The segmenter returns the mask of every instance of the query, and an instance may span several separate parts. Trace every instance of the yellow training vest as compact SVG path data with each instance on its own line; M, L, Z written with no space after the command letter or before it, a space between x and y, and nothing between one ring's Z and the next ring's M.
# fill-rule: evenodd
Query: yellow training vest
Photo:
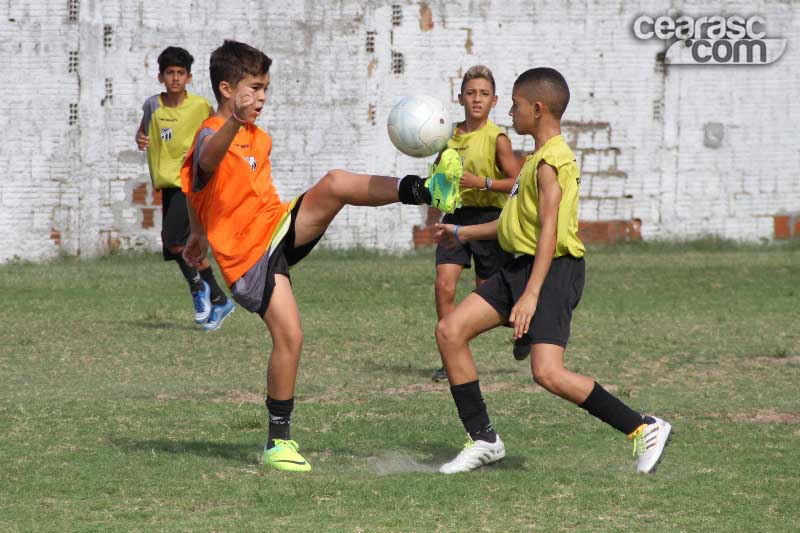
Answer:
M506 178L496 164L496 140L499 135L505 135L502 129L495 125L491 120L487 120L486 124L478 130L466 133L460 131L456 128L452 137L447 143L447 147L456 150L464 161L464 170L484 178L488 177L494 180ZM507 193L480 190L476 188L466 188L461 191L463 206L492 206L501 208L506 204ZM511 179L516 176L507 176Z
M180 169L186 154L193 141L200 124L208 117L212 109L211 105L204 97L186 92L186 97L181 104L175 107L164 106L159 95L150 96L143 106L144 118L144 130L149 137L147 153L150 173L153 184L156 189L181 187Z
M557 172L557 179L562 191L562 197L559 206L557 225L557 241L554 257L569 255L578 258L585 256L585 248L578 236L578 203L580 179L580 172L573 153L561 135L557 135L547 141L539 150L528 156L509 198L500 216L498 226L498 239L503 249L509 252L535 256L537 244L541 233L541 224L539 218L539 195L537 175L538 165L543 161L555 168Z

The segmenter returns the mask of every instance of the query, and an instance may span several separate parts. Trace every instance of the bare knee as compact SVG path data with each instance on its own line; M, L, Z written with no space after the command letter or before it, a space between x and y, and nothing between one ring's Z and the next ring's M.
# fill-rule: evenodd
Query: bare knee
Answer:
M342 193L347 185L347 177L349 173L347 171L339 169L334 169L328 171L319 182L319 186L323 187L328 194L335 195Z
M561 378L561 369L554 366L534 365L532 371L534 381L542 387L552 393L558 394L560 390Z
M299 355L301 353L303 342L303 334L301 328L292 328L288 330L281 331L280 334L273 338L274 351L278 351L286 353Z
M463 333L463 328L453 320L446 317L437 322L436 333L437 344L442 348L463 344L469 341L468 340Z
M456 289L456 285L449 280L441 277L436 277L435 288L436 294L440 301L447 302L453 302L455 299Z

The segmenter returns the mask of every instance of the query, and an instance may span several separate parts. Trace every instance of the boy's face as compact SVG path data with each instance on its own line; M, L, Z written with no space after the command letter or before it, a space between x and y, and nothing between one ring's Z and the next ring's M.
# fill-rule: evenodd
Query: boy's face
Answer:
M241 117L250 122L255 121L261 113L264 108L264 104L267 100L267 90L269 87L269 73L256 75L246 74L233 89L233 101L236 102L237 95L245 93L252 93L254 101L252 106L248 107L247 117Z
M159 82L164 84L168 93L176 94L180 94L184 92L187 84L191 82L193 76L187 70L186 68L178 66L168 66L158 77Z
M523 96L518 87L514 87L512 94L512 105L509 111L509 115L512 119L513 127L516 133L521 135L532 134L536 121L541 115L541 102L531 102Z
M473 78L464 85L463 91L459 96L459 102L465 109L465 114L467 118L478 120L484 120L488 117L491 110L497 103L497 96L495 95L490 81L484 78Z
M262 110L265 104L267 91L270 84L270 77L269 73L259 75L255 75L246 74L233 88L226 82L221 82L220 87L221 92L224 97L234 103L241 101L242 96L248 93L252 94L252 104L248 108L246 117L239 117L250 122L256 121Z

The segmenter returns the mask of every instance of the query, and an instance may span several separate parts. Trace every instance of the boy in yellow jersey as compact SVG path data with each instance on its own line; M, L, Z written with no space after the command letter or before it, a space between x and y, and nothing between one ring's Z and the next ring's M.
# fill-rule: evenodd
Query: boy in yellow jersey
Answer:
M491 424L479 385L477 373L468 342L482 332L501 325L512 326L514 339L528 338L531 344L531 368L534 381L547 390L579 406L633 439L638 472L651 473L661 459L671 431L670 424L656 417L643 415L627 406L592 379L565 369L563 358L569 335L572 313L580 299L584 282L584 245L577 236L579 171L574 155L561 135L560 121L569 101L569 89L562 75L552 68L536 68L524 72L515 82L510 113L515 131L522 135L533 135L536 150L527 159L498 221L472 226L439 224L435 239L441 243L458 244L497 236L502 247L516 257L471 294L452 312L438 322L436 334L437 340L459 415L470 439L458 456L439 469L444 474L467 471L503 459L506 448Z
M217 114L203 122L185 159L181 173L183 191L188 195L191 233L182 254L192 267L203 262L210 244L233 297L241 306L261 317L272 337L272 351L268 362L266 403L269 419L267 440L262 456L264 464L283 471L307 472L312 467L299 452L299 446L289 435L294 403L294 392L303 338L299 311L289 278L289 267L303 259L318 242L335 216L345 205L376 206L399 202L416 205L431 202L434 195L445 203L453 203L434 178L427 180L412 175L401 178L351 173L340 170L332 170L306 192L290 202L283 202L277 194L271 175L272 138L254 123L265 106L271 60L262 52L244 43L227 41L210 55L210 78L218 105ZM451 186L446 189L454 191L461 169L451 169L452 158L443 155L437 174Z
M488 118L498 99L494 79L490 69L482 65L476 65L467 70L462 80L459 102L464 108L465 120L457 124L453 135L446 147L455 150L463 160L463 174L460 180L462 206L453 213L445 215L441 222L458 225L472 225L493 221L497 219L521 167L512 150L511 142L503 131ZM473 260L475 264L475 283L477 287L514 256L501 248L496 238L477 240L451 248L439 245L436 250L436 269L435 296L437 316L440 320L454 309L457 283L464 268L470 268ZM439 368L432 376L433 381L444 381L448 379L443 368Z
M187 151L200 124L208 117L212 110L211 104L204 97L186 92L186 85L192 81L191 66L194 59L184 48L168 47L158 57L159 71L158 80L165 85L165 91L146 100L142 108L143 116L136 134L136 142L139 150L147 150L148 164L154 189L161 191L162 205L162 253L165 261L176 261L189 286L194 305L194 320L208 331L218 329L234 307L217 284L211 267L207 259L200 263L196 269L187 265L181 255L182 250L189 235L189 223L185 196L181 190L180 169Z

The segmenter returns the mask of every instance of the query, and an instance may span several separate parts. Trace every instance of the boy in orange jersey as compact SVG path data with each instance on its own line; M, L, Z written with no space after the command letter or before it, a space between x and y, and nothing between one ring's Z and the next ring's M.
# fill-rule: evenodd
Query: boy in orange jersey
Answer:
M183 253L189 265L199 264L205 257L210 244L234 299L244 308L260 315L272 337L273 347L268 363L266 404L269 416L268 435L262 462L281 471L309 471L311 466L299 452L298 444L290 438L290 424L294 403L294 391L303 336L298 308L290 284L288 268L306 256L317 243L337 213L346 205L378 206L400 201L407 204L431 203L431 186L418 176L399 178L354 174L339 170L331 171L305 193L290 202L283 202L277 194L271 176L271 137L254 124L265 104L271 59L259 50L240 42L227 41L211 54L210 79L218 104L217 114L202 124L188 153L181 171L183 189L189 198L191 233Z
M534 137L536 151L527 158L498 220L482 224L463 226L439 223L436 238L438 242L451 245L497 237L504 250L515 254L515 258L479 287L438 323L436 337L458 413L468 435L467 444L455 458L441 467L440 472L447 474L468 471L499 460L505 456L505 446L493 428L482 396L469 342L483 332L502 325L511 325L515 339L525 338L531 346L531 369L534 380L547 391L575 404L632 439L639 473L652 473L661 459L671 431L671 425L663 420L633 410L591 378L564 368L564 353L570 333L570 321L583 291L585 247L577 235L580 174L574 155L561 134L561 118L571 97L564 76L552 68L535 68L520 74L514 85L510 112L515 132Z
M165 91L147 98L142 108L143 116L136 134L136 142L139 150L146 150L151 178L154 188L161 191L162 207L162 228L161 235L164 261L175 260L189 286L194 305L194 320L207 331L216 330L233 310L234 306L217 284L210 263L205 259L195 268L186 264L181 254L190 232L186 198L181 190L180 170L185 155L200 125L212 111L211 105L204 97L188 92L185 87L192 81L191 67L195 59L183 48L171 46L163 50L158 57L159 71L158 80L165 85Z

